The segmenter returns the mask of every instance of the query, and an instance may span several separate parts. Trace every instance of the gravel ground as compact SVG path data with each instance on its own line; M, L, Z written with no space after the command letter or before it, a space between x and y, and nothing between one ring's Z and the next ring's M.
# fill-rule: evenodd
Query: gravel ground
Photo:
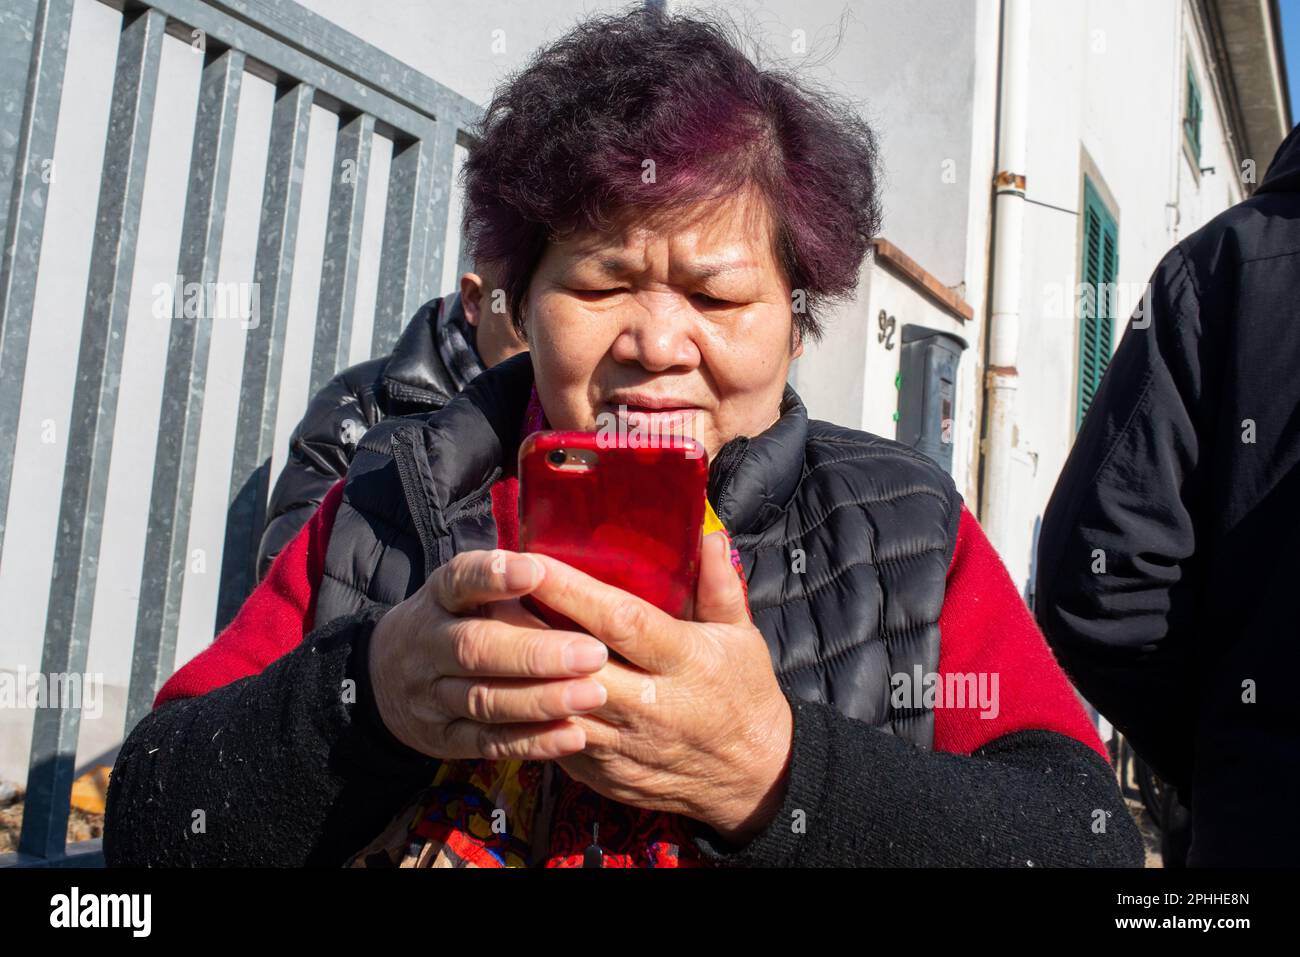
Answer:
M16 852L20 835L24 804L23 792L19 791L18 799L0 809L0 854ZM66 839L71 843L103 837L103 815L86 812L74 807L70 812Z
M1126 797L1125 802L1143 837L1145 848L1145 868L1163 868L1160 850L1160 837L1159 832L1141 801Z

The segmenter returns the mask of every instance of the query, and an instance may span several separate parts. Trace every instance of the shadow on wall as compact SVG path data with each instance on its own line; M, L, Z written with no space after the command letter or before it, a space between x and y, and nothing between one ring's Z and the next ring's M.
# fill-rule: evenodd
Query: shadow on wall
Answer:
M112 766L124 737L127 691L123 685L104 683L100 692L100 704L93 713L83 709L76 753L74 776L81 776L101 765ZM30 707L0 707L0 786L10 784L21 788L26 786L29 773L30 749L35 709ZM16 672L12 669L0 668L0 681L17 682L30 679L30 673Z

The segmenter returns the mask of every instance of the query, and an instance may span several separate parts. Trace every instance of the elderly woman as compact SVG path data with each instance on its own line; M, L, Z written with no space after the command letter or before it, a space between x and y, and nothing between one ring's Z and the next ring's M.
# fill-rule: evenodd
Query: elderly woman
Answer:
M467 231L476 256L500 264L505 302L532 350L484 373L440 412L381 422L365 435L351 468L217 641L167 682L120 752L109 792L104 850L110 864L439 866L960 865L1026 866L1141 863L1141 849L1102 747L998 559L942 469L899 443L811 419L786 379L828 300L851 293L879 217L873 134L851 111L753 64L711 23L640 12L588 21L550 47L496 94L467 167ZM705 536L693 620L680 620L551 558L518 554L515 463L521 439L536 428L595 430L608 415L685 425L709 452L708 502L723 530ZM526 594L570 617L583 631L549 629L519 602Z

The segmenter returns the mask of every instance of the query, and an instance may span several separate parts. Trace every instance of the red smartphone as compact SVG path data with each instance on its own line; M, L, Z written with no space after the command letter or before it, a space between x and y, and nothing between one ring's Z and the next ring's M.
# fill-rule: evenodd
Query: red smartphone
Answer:
M541 553L562 561L604 582L633 593L677 618L687 619L692 611L699 570L708 472L707 456L700 442L685 436L666 437L651 448L613 447L600 432L540 431L527 436L519 451L519 551ZM527 595L523 604L553 627L582 631L574 622Z

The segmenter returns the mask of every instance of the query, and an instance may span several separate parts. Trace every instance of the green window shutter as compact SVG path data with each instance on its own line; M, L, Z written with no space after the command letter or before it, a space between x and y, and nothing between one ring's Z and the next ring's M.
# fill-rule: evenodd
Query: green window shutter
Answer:
M1080 304L1079 355L1076 430L1081 424L1099 386L1110 358L1113 336L1115 301L1115 287L1118 271L1118 250L1117 225L1087 177L1085 176L1083 240L1083 256L1081 266L1081 280L1086 289Z
M1190 64L1188 64L1186 106L1184 121L1184 131L1188 141L1192 148L1195 160L1199 164L1201 157L1201 130L1203 115L1203 110L1200 89Z

